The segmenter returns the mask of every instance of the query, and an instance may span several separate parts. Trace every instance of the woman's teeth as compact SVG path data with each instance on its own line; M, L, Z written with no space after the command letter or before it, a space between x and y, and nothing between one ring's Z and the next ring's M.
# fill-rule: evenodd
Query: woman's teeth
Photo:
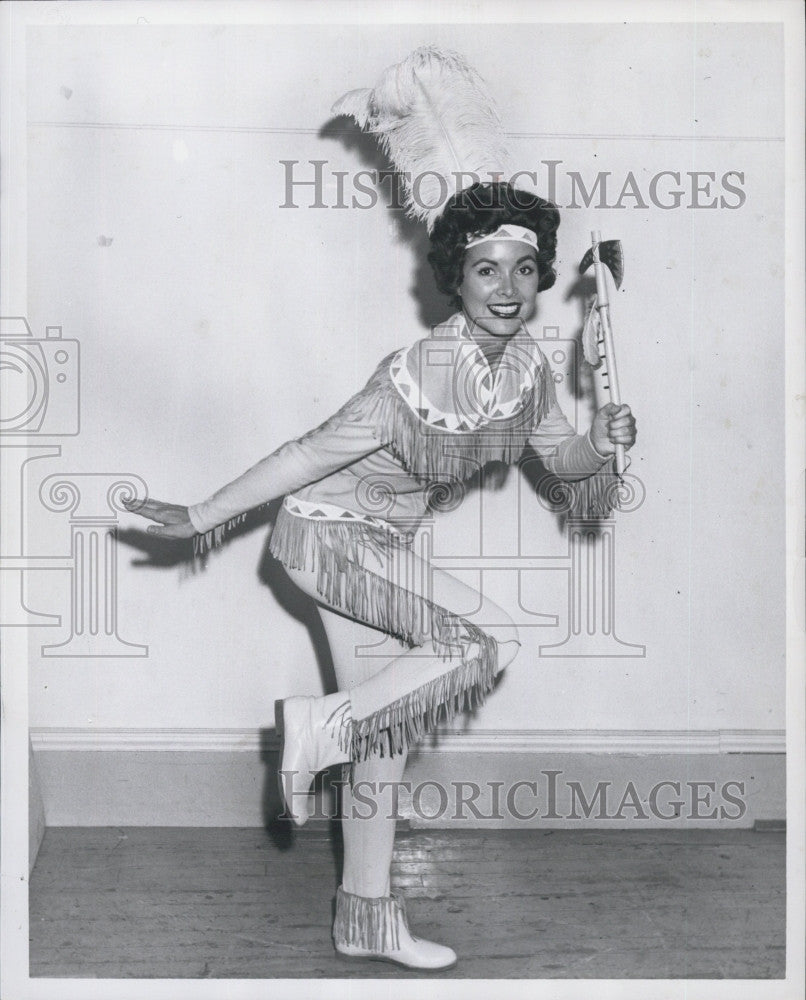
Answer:
M488 305L488 309L496 316L502 318L513 318L518 314L520 307L520 303L514 303L510 304L492 304Z

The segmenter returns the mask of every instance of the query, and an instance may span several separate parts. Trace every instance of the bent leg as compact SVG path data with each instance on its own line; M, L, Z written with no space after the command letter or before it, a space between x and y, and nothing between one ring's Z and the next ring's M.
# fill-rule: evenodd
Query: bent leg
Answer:
M463 707L481 703L492 686L497 673L513 659L520 645L516 627L508 615L484 594L448 573L434 569L408 548L392 545L366 553L363 565L346 560L340 568L343 578L329 593L329 600L322 594L321 574L316 567L286 568L292 580L321 604L369 626L403 637L414 647L403 651L376 671L368 670L347 687L352 707L351 736L353 761L360 761L378 753L399 754L440 721L448 719Z

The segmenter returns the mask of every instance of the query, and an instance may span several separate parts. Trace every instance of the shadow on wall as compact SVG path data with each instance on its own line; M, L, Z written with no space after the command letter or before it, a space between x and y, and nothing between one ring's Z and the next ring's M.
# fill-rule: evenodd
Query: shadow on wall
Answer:
M282 565L269 552L270 530L266 536L256 572L259 580L267 588L283 611L305 626L316 660L324 690L336 690L335 674L328 641L316 603L299 589L288 577ZM180 567L186 578L206 569L215 552L194 557L191 541L172 541L159 538L137 529L128 529L119 533L119 541L142 553L142 558L134 558L131 565L168 568ZM294 824L281 817L283 809L278 786L279 763L276 732L273 727L260 730L260 755L265 771L261 800L261 807L265 827L278 849L285 850L294 847ZM249 512L245 520L228 533L222 544L253 531L273 524L282 501L278 499L259 509ZM340 768L316 776L315 792L322 803L333 801L332 781L340 778ZM336 861L340 856L340 834L333 835L338 823L331 819L331 840ZM288 696L296 692L278 692L278 696Z
M327 637L315 602L292 583L279 562L272 557L269 551L269 542L271 535L270 530L266 535L256 573L261 583L268 588L278 605L290 616L305 626L308 633L325 690L335 690L335 675ZM174 541L156 537L137 529L126 529L118 534L119 541L143 553L143 557L133 559L131 565L168 568L179 567L187 578L207 569L210 559L215 557L215 551L198 556L193 555L192 540ZM273 526L283 498L279 498L258 509L250 511L242 522L227 533L221 544L225 545L241 536L268 525Z
M282 852L293 850L296 844L297 828L289 818L283 818L284 810L279 790L278 775L280 764L276 732L273 727L260 730L261 761L264 766L264 781L261 804L264 826L269 837L276 848ZM343 777L340 764L316 775L313 791L322 818L317 821L315 811L305 830L307 835L313 829L322 834L333 854L335 879L341 870L343 858L343 844L341 824L337 817L339 806L339 783Z
M409 248L412 255L413 279L409 291L417 306L418 318L423 327L428 330L447 319L452 310L447 298L438 291L427 256L430 244L424 224L407 217L403 209L391 206L403 203L398 193L392 198L385 183L378 193L380 202L385 202L390 216L396 226L398 240ZM400 181L391 164L379 147L376 139L361 129L345 117L335 117L328 121L319 132L319 138L338 142L358 160L359 168L380 176L390 174L389 183L397 185Z

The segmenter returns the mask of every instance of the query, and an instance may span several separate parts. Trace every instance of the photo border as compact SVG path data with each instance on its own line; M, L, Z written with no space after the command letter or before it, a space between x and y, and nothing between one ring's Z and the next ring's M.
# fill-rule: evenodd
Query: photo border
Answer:
M787 687L787 891L786 908L787 978L783 980L491 980L385 979L382 989L392 998L489 996L492 982L512 997L592 998L724 998L730 1000L802 997L804 988L804 656L804 453L806 449L806 379L804 375L804 207L803 102L804 28L799 0L699 2L616 0L605 3L580 0L482 3L474 7L455 0L380 5L368 2L229 2L185 3L172 0L109 3L86 0L82 2L5 2L0 9L0 35L3 45L0 120L0 315L16 314L15 304L26 300L26 36L27 25L125 25L144 18L152 24L267 23L359 23L678 22L703 21L780 22L784 27L786 126L786 329ZM378 980L230 980L121 980L28 978L28 700L27 681L28 637L25 629L5 629L3 634L1 783L2 915L0 925L0 994L10 1000L101 1000L146 996L155 1000L263 998L269 990L287 997L361 998L377 994Z

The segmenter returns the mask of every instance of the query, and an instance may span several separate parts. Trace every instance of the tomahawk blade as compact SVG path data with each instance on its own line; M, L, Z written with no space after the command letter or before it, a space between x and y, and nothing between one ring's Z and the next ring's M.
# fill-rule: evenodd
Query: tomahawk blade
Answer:
M599 243L599 258L607 266L610 271L617 289L621 287L624 271L624 261L622 245L619 240L607 240ZM593 263L593 248L588 248L579 266L579 273L584 274Z

